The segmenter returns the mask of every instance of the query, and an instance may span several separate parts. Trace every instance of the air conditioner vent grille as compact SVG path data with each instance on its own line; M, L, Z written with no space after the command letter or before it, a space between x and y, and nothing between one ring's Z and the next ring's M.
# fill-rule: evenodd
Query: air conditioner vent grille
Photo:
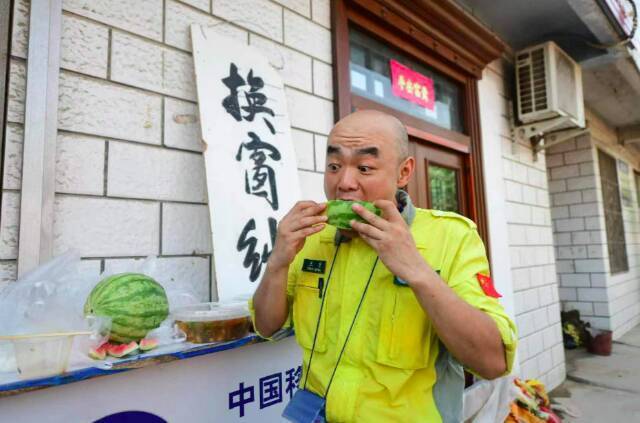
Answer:
M535 106L534 110L537 111L543 110L547 108L547 94L546 83L545 60L544 51L542 48L532 52L532 61L533 93L535 101Z
M577 127L584 127L584 112L581 69L579 65L553 42L549 41L542 44L531 46L516 53L517 113L517 120L523 124L527 124L559 118L558 125L555 130Z
M524 54L519 56L519 60L524 63L518 67L518 82L520 89L519 93L521 113L529 113L533 111L533 95L531 85L532 75L530 63L530 54Z

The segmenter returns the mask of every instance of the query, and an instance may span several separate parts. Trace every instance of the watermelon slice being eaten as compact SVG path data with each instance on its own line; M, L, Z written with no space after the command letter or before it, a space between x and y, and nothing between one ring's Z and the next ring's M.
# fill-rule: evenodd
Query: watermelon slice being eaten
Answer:
M134 341L127 344L108 344L107 351L109 355L116 358L120 358L137 351L138 349L138 344Z

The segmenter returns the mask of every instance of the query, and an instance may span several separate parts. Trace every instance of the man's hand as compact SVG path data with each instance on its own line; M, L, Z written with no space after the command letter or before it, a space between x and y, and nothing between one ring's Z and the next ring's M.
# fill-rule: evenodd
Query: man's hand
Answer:
M410 284L417 281L431 269L418 251L413 238L407 225L393 202L385 200L378 200L373 203L382 210L382 217L377 216L358 204L352 206L353 210L364 219L367 223L351 221L352 228L357 231L361 238L375 250L382 261L393 274Z
M320 215L326 207L326 203L316 203L312 201L300 201L289 211L279 223L274 248L270 256L269 263L273 268L279 268L288 267L299 251L303 248L306 238L311 235L321 231L325 226L327 219L327 215Z

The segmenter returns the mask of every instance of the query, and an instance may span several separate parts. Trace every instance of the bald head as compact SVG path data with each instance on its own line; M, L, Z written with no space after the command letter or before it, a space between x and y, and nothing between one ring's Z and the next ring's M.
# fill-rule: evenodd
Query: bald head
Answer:
M398 156L398 161L402 161L409 156L408 134L405 127L400 120L393 116L376 110L359 110L343 118L335 125L330 134L330 138L335 133L340 133L340 136L358 138L364 136L370 136L394 143Z

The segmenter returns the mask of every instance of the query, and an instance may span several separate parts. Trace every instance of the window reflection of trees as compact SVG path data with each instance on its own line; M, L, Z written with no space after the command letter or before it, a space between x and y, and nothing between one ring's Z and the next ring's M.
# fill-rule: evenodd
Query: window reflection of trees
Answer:
M431 194L431 208L439 210L459 212L457 179L456 170L430 165L428 170L429 174L429 182Z

